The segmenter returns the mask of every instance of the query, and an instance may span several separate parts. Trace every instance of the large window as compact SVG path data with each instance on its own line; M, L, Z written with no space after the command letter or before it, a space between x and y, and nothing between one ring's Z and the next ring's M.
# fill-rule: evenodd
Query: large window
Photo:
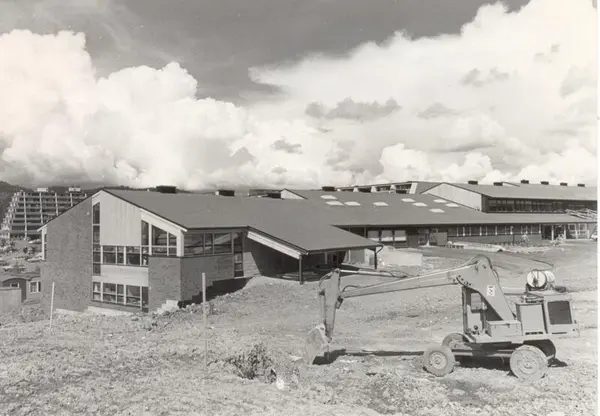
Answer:
M92 275L101 275L102 252L100 244L100 202L93 205L92 225L93 245L92 252L93 256Z
M37 282L30 282L30 293L37 293L41 292L41 282L39 281L35 281Z
M102 264L134 266L147 266L149 255L164 256L177 256L177 240L176 236L146 222L142 220L141 229L141 246L117 246L107 245L94 247L94 263L100 258ZM100 274L99 272L94 274Z
M225 254L232 253L232 237L231 233L220 233L218 234L214 234L213 242L213 246L214 254Z
M128 306L139 308L147 308L148 304L148 288L145 286L140 286L111 283L94 281L92 284L92 299L97 302Z
M184 256L213 255L239 253L242 251L242 237L240 233L208 233L204 231L198 231L193 230L184 234Z
M151 245L151 251L152 255L169 256L177 256L177 240L176 236L156 226L152 225L151 228L152 232Z

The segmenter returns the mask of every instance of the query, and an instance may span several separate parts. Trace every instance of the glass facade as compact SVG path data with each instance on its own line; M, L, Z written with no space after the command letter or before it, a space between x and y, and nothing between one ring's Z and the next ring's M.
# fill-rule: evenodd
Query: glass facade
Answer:
M567 210L575 210L588 209L597 210L597 202L573 201L558 201L546 200L524 199L510 199L488 198L487 203L487 212L525 212L554 213L563 213Z

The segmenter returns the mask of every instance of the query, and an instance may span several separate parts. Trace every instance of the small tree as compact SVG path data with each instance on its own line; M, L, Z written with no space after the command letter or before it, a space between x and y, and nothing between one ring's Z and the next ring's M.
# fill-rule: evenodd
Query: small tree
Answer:
M23 252L26 256L28 254L29 248L30 247L25 247L23 248Z
M0 247L5 247L7 244L7 242L5 238L1 238L0 241Z

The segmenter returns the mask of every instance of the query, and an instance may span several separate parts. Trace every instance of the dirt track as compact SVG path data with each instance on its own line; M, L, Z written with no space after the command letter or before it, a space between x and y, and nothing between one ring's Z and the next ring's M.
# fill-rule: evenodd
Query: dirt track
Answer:
M555 411L570 415L593 415L596 407L597 274L595 244L577 243L550 250L539 259L555 263L558 282L574 290L576 318L585 325L580 338L557 340L559 366L551 368L547 378L535 383L523 383L514 378L502 363L489 363L482 367L458 368L448 376L437 379L422 371L418 353L433 343L439 343L446 334L460 330L460 290L455 287L383 295L347 300L339 311L334 338L337 345L344 348L366 348L389 355L344 355L328 365L307 366L293 359L300 356L306 332L318 322L315 282L300 286L296 283L261 278L253 279L244 289L211 301L210 362L208 374L203 367L202 317L199 313L181 312L154 320L148 317L63 316L58 319L51 335L47 330L47 320L16 324L14 319L0 318L0 415L142 415L232 415L247 414L358 415L362 414L451 415L545 415ZM281 385L240 378L232 367L225 364L228 358L261 342L266 343ZM520 267L537 267L524 257L499 253L490 255L503 281L514 287L523 271ZM434 249L427 253L427 261L437 268L457 265L474 253ZM385 280L380 278L349 277L362 284Z

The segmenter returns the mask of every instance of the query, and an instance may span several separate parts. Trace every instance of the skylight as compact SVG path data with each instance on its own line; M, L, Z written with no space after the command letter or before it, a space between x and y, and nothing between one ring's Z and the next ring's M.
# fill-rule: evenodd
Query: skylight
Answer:
M458 205L454 203L449 203L445 205L448 207L458 207Z
M335 200L336 201L327 201L327 204L333 206L343 206L344 204L339 201Z
M345 205L350 206L360 206L361 204L355 201L347 201L346 203L345 201Z
M448 201L441 199L435 199L434 202L439 203L445 203Z
M338 200L336 199L338 198L333 195L321 195L321 198L327 200Z
M402 198L402 201L407 202L415 202L415 200L411 198Z
M423 207L427 206L428 205L422 202L417 202L413 204L414 206Z
M385 202L374 202L373 205L380 207L386 207L389 205Z
M442 209L436 208L434 208L429 210L432 212L437 213L444 213L444 210Z

